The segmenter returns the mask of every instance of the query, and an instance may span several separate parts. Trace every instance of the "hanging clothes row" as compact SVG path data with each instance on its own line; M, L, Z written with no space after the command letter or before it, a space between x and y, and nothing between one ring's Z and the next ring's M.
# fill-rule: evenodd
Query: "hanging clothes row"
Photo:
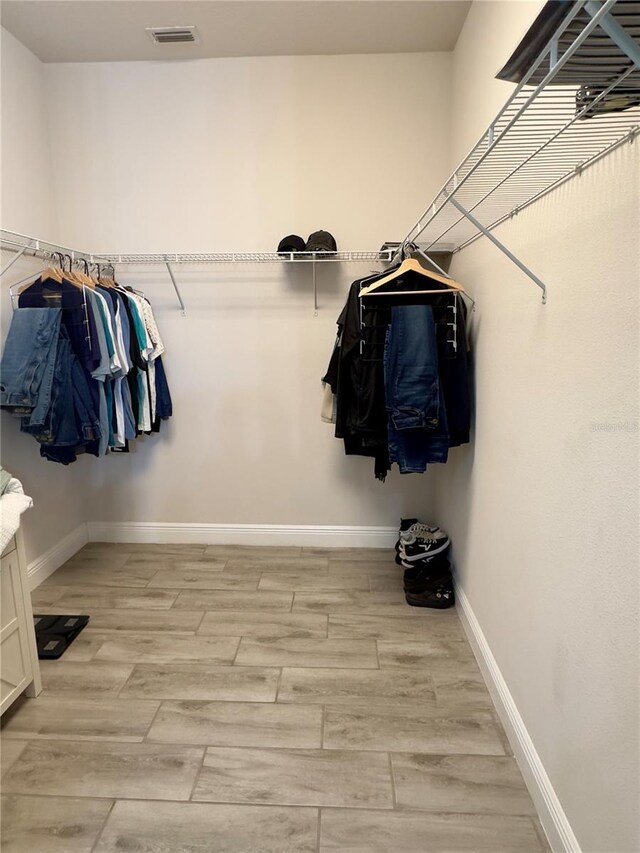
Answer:
M58 264L52 263L31 283L20 291L5 345L1 363L0 406L21 419L21 430L39 441L41 457L67 465L74 462L82 452L101 457L109 452L128 452L130 441L140 435L159 432L161 421L172 415L172 402L162 360L165 349L150 303L143 294L121 286L115 281L115 270L108 276L98 265L96 276L89 276L89 265L84 261L84 271L73 270L70 257L68 270L61 254Z
M468 443L471 417L470 392L470 357L466 326L467 311L461 285L449 278L427 270L414 258L407 258L393 269L354 281L337 323L338 333L327 372L324 377L323 420L335 423L335 436L343 440L346 454L373 457L375 477L383 481L394 462L402 473L423 473L429 463L446 463L449 448Z

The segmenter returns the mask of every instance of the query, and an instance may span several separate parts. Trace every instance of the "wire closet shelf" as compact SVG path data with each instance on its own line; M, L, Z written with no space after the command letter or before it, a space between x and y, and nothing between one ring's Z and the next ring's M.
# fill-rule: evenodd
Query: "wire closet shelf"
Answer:
M542 51L528 69L506 103L466 158L462 161L403 240L403 245L419 242L427 253L435 248L457 252L485 234L541 287L546 302L546 288L543 282L503 246L491 233L496 227L627 140L633 141L640 124L640 3L627 0L576 0Z
M85 260L89 263L131 265L203 264L249 263L272 263L349 262L390 261L395 250L327 252L184 252L142 253L124 253L116 252L96 253L74 249L44 240L10 231L0 230L2 249L44 258L54 252L61 252L75 260Z
M187 310L173 270L173 265L243 264L261 264L302 263L311 264L312 273L314 314L318 314L318 294L316 270L317 264L343 262L378 262L389 263L397 249L391 248L374 251L324 252L247 252L213 253L177 252L165 253L92 253L71 248L7 230L0 230L1 249L13 252L13 257L0 269L0 276L5 274L23 255L39 257L45 259L58 253L71 258L72 262L83 261L94 265L163 266L167 271L183 314Z

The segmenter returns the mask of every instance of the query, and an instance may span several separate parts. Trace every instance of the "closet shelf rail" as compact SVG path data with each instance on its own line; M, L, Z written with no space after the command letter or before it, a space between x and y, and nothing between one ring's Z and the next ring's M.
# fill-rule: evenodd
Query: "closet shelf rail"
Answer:
M175 252L155 253L95 253L77 250L34 237L2 229L0 233L1 249L16 253L0 271L1 277L24 255L46 258L57 252L70 256L74 260L84 260L93 264L114 264L132 266L150 266L159 265L165 267L169 275L183 314L186 308L173 271L173 265L243 264L262 264L305 263L312 264L314 300L314 311L318 311L316 268L317 264L363 262L391 262L396 249L381 249L377 251L354 251L325 253L303 252L238 252L216 253Z
M633 0L577 0L573 3L549 4L552 22L557 24L547 42L539 25L550 22L537 20L499 77L520 82L471 152L465 157L403 240L403 244L419 242L426 252L446 242L455 253L485 235L540 287L546 303L546 284L491 233L495 228L626 141L632 142L640 127L640 3ZM530 65L514 75L512 67L532 50L532 43L539 51Z

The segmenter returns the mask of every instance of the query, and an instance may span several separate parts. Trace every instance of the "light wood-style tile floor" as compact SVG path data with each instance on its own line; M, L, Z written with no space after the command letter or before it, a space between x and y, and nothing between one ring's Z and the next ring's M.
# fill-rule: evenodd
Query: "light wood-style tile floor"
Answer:
M35 613L89 613L90 624L59 661L42 662L43 694L36 699L21 699L2 719L2 853L304 853L343 851L351 853L541 853L548 849L531 802L456 613L408 608L402 593L402 572L387 551L368 550L91 544L87 546L33 593Z

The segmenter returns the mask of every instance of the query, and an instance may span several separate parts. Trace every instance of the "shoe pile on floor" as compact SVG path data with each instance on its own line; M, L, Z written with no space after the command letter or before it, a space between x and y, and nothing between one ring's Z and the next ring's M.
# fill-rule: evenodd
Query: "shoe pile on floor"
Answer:
M441 609L452 607L455 601L450 563L446 556L450 545L450 540L446 532L440 528L425 524L416 519L401 519L398 540L396 544L396 563L404 567L404 589L407 603L413 606Z

